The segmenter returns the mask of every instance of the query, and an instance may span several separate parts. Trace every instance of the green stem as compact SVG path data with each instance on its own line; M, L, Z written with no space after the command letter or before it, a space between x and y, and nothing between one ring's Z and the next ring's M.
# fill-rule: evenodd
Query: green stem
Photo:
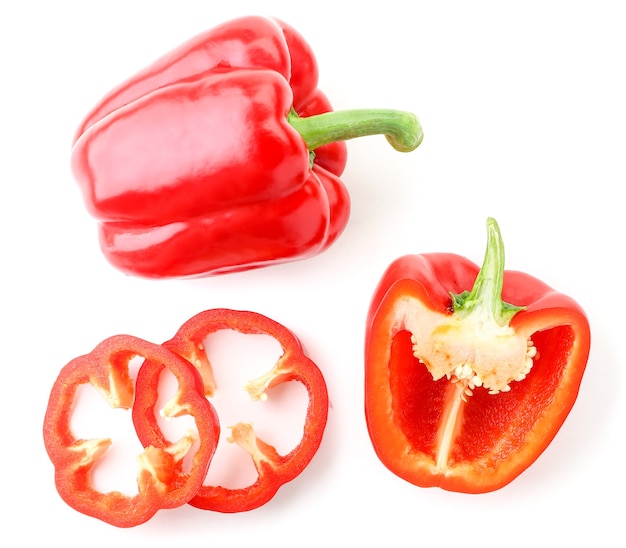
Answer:
M451 294L453 300L454 312L461 314L465 317L471 315L482 315L485 320L491 320L501 326L507 325L515 314L525 308L509 304L502 300L502 292L504 276L504 246L498 224L493 218L488 218L487 223L488 238L487 247L483 264L478 274L471 291L465 291L460 294Z
M382 109L361 109L329 112L308 117L299 117L293 110L288 116L288 121L302 136L307 144L308 148L312 151L326 144L366 136L384 134L391 145L400 152L409 152L417 148L423 139L423 133L421 125L418 119L414 114L402 111Z

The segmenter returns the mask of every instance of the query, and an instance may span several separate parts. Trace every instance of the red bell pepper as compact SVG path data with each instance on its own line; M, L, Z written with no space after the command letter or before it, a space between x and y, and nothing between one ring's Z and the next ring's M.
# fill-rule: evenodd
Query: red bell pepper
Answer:
M188 41L109 93L81 123L72 152L72 168L89 210L99 222L100 245L107 259L123 272L148 277L195 277L258 267L319 254L336 240L349 219L349 194L339 178L346 164L345 140L364 135L385 134L396 150L413 151L422 141L422 130L415 115L394 110L364 110L333 112L325 95L317 88L318 70L311 48L295 30L279 20L257 17L246 17L223 24Z
M51 391L43 428L45 447L55 468L55 481L58 492L66 503L78 511L118 527L132 527L148 521L159 509L174 508L187 503L197 492L203 481L216 448L218 427L215 411L202 392L202 384L197 371L180 357L164 348L130 336L119 335L106 339L90 353L71 360L61 371ZM116 491L102 493L92 486L91 471L113 441L109 439L76 439L71 430L73 407L79 386L89 383L99 391L113 408L132 408L135 413L141 404L137 401L133 402L135 389L129 371L129 363L136 355L148 359L168 369L178 381L178 391L168 406L168 414L172 417L188 413L195 421L197 433L188 433L176 442L147 444L144 451L138 458L137 494L132 496ZM193 448L194 452L189 470L183 467L183 459Z
M415 485L469 493L489 492L505 486L531 465L552 441L576 400L590 348L590 329L585 313L575 301L525 273L504 270L504 249L496 221L488 220L488 246L482 269L465 258L451 254L408 255L395 260L386 270L374 294L368 314L365 359L365 411L371 442L382 463L398 476Z
M222 330L232 330L246 334L265 334L275 338L282 346L283 353L271 371L248 383L246 389L253 399L264 400L269 389L284 382L295 381L302 383L308 392L309 400L302 439L296 447L285 455L279 454L273 446L256 437L252 426L242 422L231 427L232 433L228 441L235 443L250 453L258 474L257 480L251 485L241 489L231 489L220 486L202 485L189 504L202 509L231 513L252 510L268 502L276 493L281 486L297 477L309 463L319 448L327 422L328 406L328 395L325 381L319 369L304 353L299 341L287 328L268 318L254 312L214 309L200 313L184 323L174 337L163 345L196 366L205 380L205 392L207 396L213 395L215 388L212 371L204 347L204 341L209 334ZM167 441L156 420L155 406L157 402L156 390L149 387L156 385L162 367L156 362L145 362L138 373L137 382L138 391L145 395L141 406L136 406L133 415L134 424L139 437L144 444L166 445Z

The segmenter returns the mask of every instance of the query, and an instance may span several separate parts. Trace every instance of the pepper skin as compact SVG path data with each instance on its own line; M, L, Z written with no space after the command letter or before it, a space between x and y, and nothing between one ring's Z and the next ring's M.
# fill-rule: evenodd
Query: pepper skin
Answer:
M74 359L62 369L52 389L44 421L44 444L55 469L55 481L58 492L68 505L80 512L121 528L133 527L149 520L159 509L174 508L187 503L197 492L206 474L216 448L219 428L214 409L202 393L202 383L195 369L177 355L160 346L127 335L119 335L104 340L90 353ZM91 485L91 471L111 443L111 439L76 439L71 431L71 420L78 387L88 383L98 390L113 408L138 408L134 387L129 374L129 362L136 356L151 360L168 369L178 381L178 390L167 406L167 416L172 417L186 414L193 417L198 434L188 433L175 443L161 443L147 444L138 459L137 495L131 496L115 491L101 493ZM195 445L189 471L183 468L183 459Z
M398 476L415 485L468 493L490 492L508 484L532 464L552 441L576 400L590 348L590 331L586 315L576 302L526 273L504 270L504 250L497 225L492 218L488 222L489 241L485 261L481 269L467 259L453 254L408 255L395 260L386 270L374 294L368 314L365 353L365 411L370 438L381 463Z
M345 139L382 133L397 150L413 151L422 141L422 129L415 115L393 110L362 110L333 112L327 97L317 88L318 70L311 48L293 28L278 20L260 17L244 17L221 25L186 42L110 92L87 116L77 131L72 153L72 169L90 213L99 221L99 244L109 262L126 273L147 277L198 277L253 268L314 256L329 247L344 230L350 214L349 194L340 179L347 160Z
M299 341L287 328L264 316L253 312L222 309L215 309L201 312L183 324L175 336L163 346L185 358L189 362L196 365L204 381L204 389L207 396L212 396L216 388L211 367L204 348L204 341L207 336L220 330L232 330L245 334L264 334L275 338L281 345L283 353L271 371L247 383L246 389L254 400L264 400L268 395L267 390L284 382L294 381L302 383L308 392L309 400L302 439L296 447L286 455L279 454L273 446L256 437L252 425L245 423L239 423L232 427L229 441L237 444L250 453L258 474L257 480L251 485L241 489L229 489L221 486L203 485L189 504L201 509L230 513L248 511L259 507L271 500L281 486L297 477L309 463L320 446L327 421L328 409L328 395L325 381L319 369L304 353ZM165 445L167 441L155 420L156 391L150 389L149 384L156 385L162 367L157 362L145 362L140 369L137 380L138 391L147 396L140 406L135 408L133 419L135 428L142 443Z

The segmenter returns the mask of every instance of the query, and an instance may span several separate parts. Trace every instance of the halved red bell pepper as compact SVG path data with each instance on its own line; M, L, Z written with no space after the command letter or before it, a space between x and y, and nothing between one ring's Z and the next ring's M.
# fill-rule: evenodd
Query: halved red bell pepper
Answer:
M504 271L504 249L496 222L489 218L487 252L481 269L465 258L451 254L408 255L395 260L385 272L373 296L368 315L365 354L365 409L368 428L374 449L384 465L401 478L421 487L437 486L454 492L481 493L502 488L530 466L552 441L575 402L590 350L590 328L584 312L574 300L561 294L530 275L514 271Z
M83 121L77 133L72 153L72 168L89 211L99 222L100 245L109 262L124 272L149 277L194 277L252 268L316 255L333 243L348 222L350 207L348 192L339 178L346 164L345 139L383 133L397 150L411 151L422 142L422 129L415 115L393 110L364 110L333 112L329 101L317 87L318 70L311 48L293 28L278 20L261 17L246 17L231 21L191 39L110 92Z
M205 351L204 342L207 336L221 330L231 330L245 334L265 334L275 338L281 345L283 353L271 370L262 376L247 383L246 388L251 397L257 400L265 400L269 389L282 383L293 381L301 382L308 392L309 399L302 438L295 448L285 455L279 454L273 446L256 437L252 425L242 422L231 427L232 434L228 441L235 443L250 453L258 474L257 480L250 486L238 489L231 489L220 486L202 485L189 503L198 508L228 513L247 511L259 507L269 501L282 485L296 478L305 468L316 453L321 443L327 420L328 410L328 393L322 373L312 360L305 355L299 341L289 329L264 316L253 312L224 309L214 309L201 312L183 324L172 340L165 342L163 346L182 356L197 367L205 381L205 392L208 397L214 394L215 386L212 370ZM141 405L134 408L133 419L138 436L144 444L167 444L166 439L157 422L155 407L157 401L156 392L148 386L156 383L162 369L158 362L144 362L138 374L137 381L138 391L146 395Z
M91 352L70 361L61 371L52 389L45 416L43 430L45 447L55 468L55 481L58 492L67 504L78 511L118 527L132 527L148 521L159 509L180 507L195 496L204 479L217 445L217 417L211 403L203 396L201 380L196 370L176 354L162 347L131 336L120 335L106 339ZM138 356L153 361L170 371L178 381L178 390L167 406L168 416L190 415L194 419L197 432L190 432L174 443L162 443L158 440L146 445L144 451L138 458L137 494L130 496L117 491L101 492L92 487L91 471L112 442L108 439L76 439L71 430L71 421L78 387L88 383L97 389L112 407L139 410L141 403L134 400L135 389L129 371L129 361ZM189 470L183 467L183 458L194 448Z

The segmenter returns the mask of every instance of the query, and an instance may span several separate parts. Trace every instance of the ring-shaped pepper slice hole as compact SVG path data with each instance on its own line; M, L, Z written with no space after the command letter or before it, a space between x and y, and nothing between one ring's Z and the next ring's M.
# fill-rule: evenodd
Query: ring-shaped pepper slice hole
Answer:
M220 485L227 488L242 488L252 484L259 477L248 450L237 443L235 433L250 434L246 428L251 427L258 438L274 447L280 455L286 455L296 447L304 435L308 397L306 389L300 382L290 381L267 388L264 384L272 377L272 372L282 353L281 345L274 338L263 334L242 334L232 330L222 330L209 335L204 341L204 348L214 373L216 388L210 400L219 415L222 431L216 452L204 484Z
M92 487L100 492L118 491L124 495L131 497L138 494L137 475L137 459L144 449L136 434L128 408L113 407L102 393L89 382L77 387L70 422L71 431L76 439L87 440L110 439L110 445L93 466L90 473ZM135 356L129 363L129 377L134 383L139 366L144 359ZM180 438L173 435L171 440Z

